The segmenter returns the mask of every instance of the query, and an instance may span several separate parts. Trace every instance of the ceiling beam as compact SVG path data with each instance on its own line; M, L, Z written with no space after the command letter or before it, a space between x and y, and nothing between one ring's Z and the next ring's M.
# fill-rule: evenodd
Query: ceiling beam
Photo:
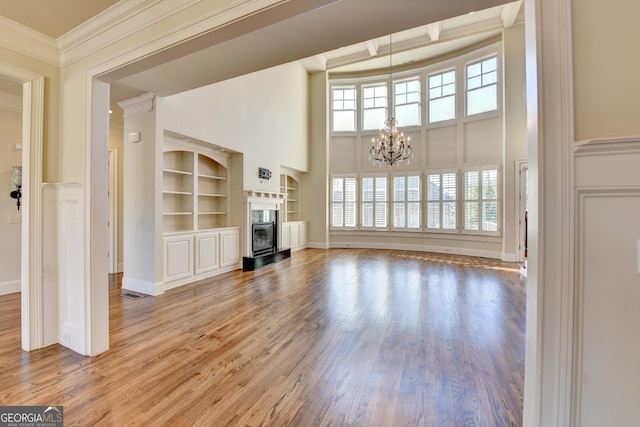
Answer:
M441 31L442 29L441 22L435 22L437 23L429 24L427 28L427 29L429 37L431 42L435 42L439 40L440 38Z
M522 0L520 0L515 2L504 5L502 9L501 15L501 19L505 28L508 28L514 25L518 16L522 4Z
M365 42L365 43L370 56L374 57L378 55L378 42L375 40L369 40Z

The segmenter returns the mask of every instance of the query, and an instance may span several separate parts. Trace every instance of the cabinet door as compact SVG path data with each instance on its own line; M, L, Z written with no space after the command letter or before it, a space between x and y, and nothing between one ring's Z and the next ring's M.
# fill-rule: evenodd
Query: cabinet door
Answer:
M196 235L195 240L195 273L198 274L217 269L219 266L219 233L208 233L206 234Z
M282 223L282 241L278 243L278 247L283 249L288 248L290 248L290 224L286 223Z
M290 231L289 235L290 243L290 249L294 249L300 246L300 227L299 222L292 222L294 223L290 223Z
M239 255L239 229L233 229L231 230L227 230L220 232L220 267L226 267L238 263L240 258Z
M308 241L307 234L308 227L307 222L302 221L304 222L300 222L300 246L306 246Z
M193 257L193 240L192 235L186 235L184 236L175 236L164 238L164 277L165 281L169 281L187 277L192 275Z

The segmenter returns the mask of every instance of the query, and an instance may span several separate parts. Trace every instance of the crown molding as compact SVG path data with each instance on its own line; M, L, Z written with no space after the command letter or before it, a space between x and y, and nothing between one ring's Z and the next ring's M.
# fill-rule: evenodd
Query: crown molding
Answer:
M126 2L119 2L58 38L57 42L61 55L61 66L66 66L83 58L103 48L129 36L203 0L178 1L156 0L131 0Z
M127 117L153 111L154 105L155 95L151 93L147 93L131 99L118 102L118 105L123 109L124 113L124 117Z
M289 0L235 0L223 6L167 30L156 36L135 45L103 64L102 72L160 50L205 33L233 21L271 7ZM140 5L136 10L135 20L130 15L134 12L128 11L124 16L112 20L110 35L105 34L104 28L90 30L97 35L89 40L83 39L78 41L77 45L73 48L61 45L62 66L68 65L92 53L118 41L203 0L135 0ZM128 20L125 32L112 27L121 24ZM126 2L119 2L115 7Z
M60 66L60 57L57 43L54 39L15 22L0 15L0 45L16 52L33 58L55 66Z
M0 92L0 108L5 109L16 112L22 112L22 97L17 95L10 94L5 92Z

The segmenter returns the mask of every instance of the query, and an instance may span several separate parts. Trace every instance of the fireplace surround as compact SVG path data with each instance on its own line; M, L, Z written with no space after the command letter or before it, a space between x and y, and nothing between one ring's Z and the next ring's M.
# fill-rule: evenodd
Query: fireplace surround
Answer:
M252 270L290 257L291 250L279 248L279 244L282 240L282 217L281 213L284 205L284 194L261 191L246 191L245 196L245 247L243 261L243 270Z

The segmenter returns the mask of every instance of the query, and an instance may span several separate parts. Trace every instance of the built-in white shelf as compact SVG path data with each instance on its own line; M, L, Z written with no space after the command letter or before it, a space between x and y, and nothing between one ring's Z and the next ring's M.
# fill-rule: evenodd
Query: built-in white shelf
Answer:
M183 150L180 146L172 146L163 153L163 231L168 232L206 230L227 227L228 223L227 193L228 195L227 168L217 161L205 154L205 150L186 145Z

